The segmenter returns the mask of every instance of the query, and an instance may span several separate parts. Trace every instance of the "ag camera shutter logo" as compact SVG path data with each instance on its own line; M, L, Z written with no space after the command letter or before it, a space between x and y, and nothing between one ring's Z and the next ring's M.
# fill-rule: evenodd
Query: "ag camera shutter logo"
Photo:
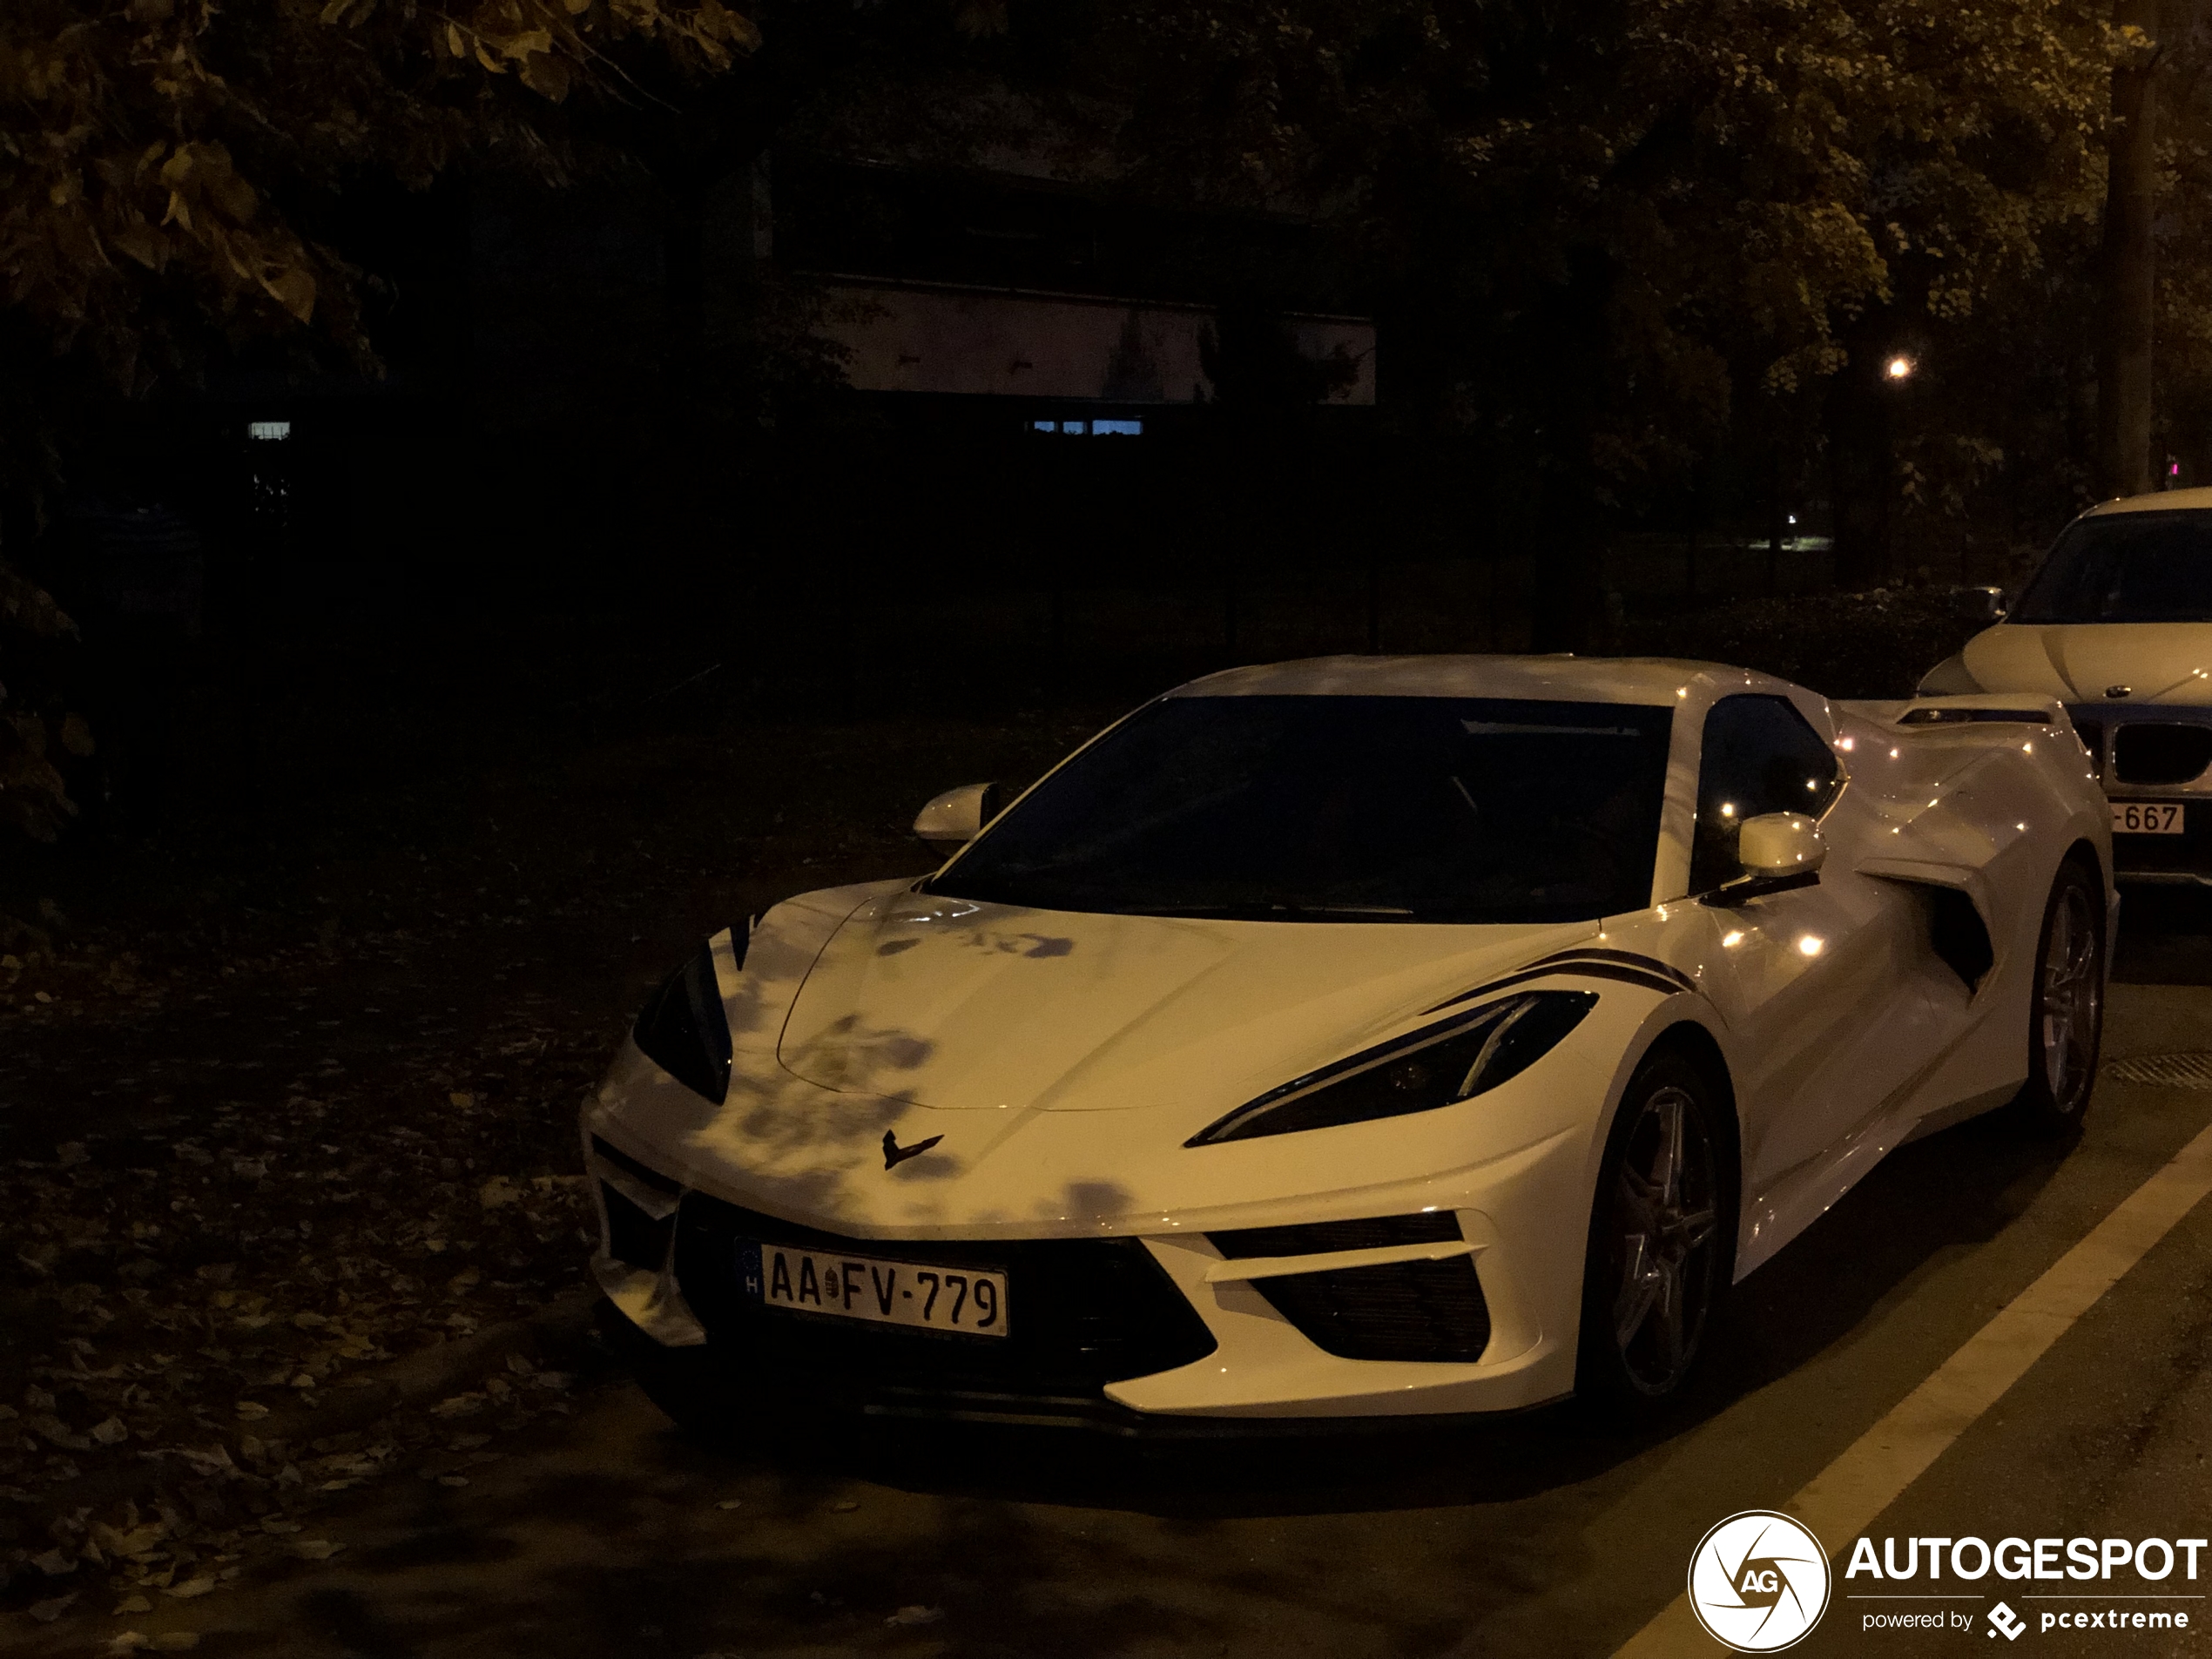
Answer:
M1831 1599L1831 1577L1826 1551L1811 1531L1790 1516L1757 1509L1730 1516L1708 1531L1693 1553L1688 1577L1688 1600L1701 1624L1714 1639L1739 1652L1769 1653L1788 1649L1811 1631Z

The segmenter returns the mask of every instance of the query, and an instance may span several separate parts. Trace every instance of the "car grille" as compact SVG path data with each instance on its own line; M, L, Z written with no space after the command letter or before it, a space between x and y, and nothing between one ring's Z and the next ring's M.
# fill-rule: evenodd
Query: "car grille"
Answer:
M691 1192L678 1212L675 1263L679 1288L715 1346L763 1385L794 1385L840 1404L898 1410L947 1410L1008 1415L1030 1401L1075 1406L1101 1400L1105 1384L1173 1368L1202 1359L1217 1346L1212 1333L1138 1239L1024 1240L988 1244L853 1238L809 1229ZM886 1259L999 1269L1007 1273L1008 1333L1004 1339L977 1339L765 1308L744 1296L737 1272L737 1243L743 1239Z
M2172 723L2129 723L2120 725L2113 738L2113 777L2118 784L2151 786L2178 785L2195 780L2212 765L2212 726Z
M1460 1256L1440 1260L1414 1261L1271 1277L1253 1281L1253 1286L1307 1339L1332 1355L1357 1359L1474 1362L1489 1343L1490 1318L1472 1257Z

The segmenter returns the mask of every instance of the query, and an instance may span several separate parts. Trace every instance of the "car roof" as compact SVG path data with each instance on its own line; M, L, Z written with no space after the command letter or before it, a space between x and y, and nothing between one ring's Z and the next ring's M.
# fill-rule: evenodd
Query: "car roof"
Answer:
M2101 516L2116 513L2194 510L2212 511L2212 488L2202 487L2168 490L2109 500L2086 509L2081 516Z
M1353 696L1440 696L1544 699L1672 706L1742 691L1787 691L1787 683L1753 671L1705 662L1658 658L1601 658L1557 655L1337 656L1231 669L1192 681L1167 694L1176 698L1269 695Z

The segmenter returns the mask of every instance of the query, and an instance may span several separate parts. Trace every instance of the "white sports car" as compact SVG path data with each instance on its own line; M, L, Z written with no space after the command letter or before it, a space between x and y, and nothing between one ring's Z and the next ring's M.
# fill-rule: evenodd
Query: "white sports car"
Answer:
M935 873L806 894L715 938L656 995L582 1120L584 1154L603 1211L597 1281L637 1332L664 1405L725 1421L750 1392L860 1409L1203 1433L1314 1420L1516 1410L1582 1391L1635 1410L1683 1384L1716 1302L1905 1140L2012 1101L2028 1123L2070 1124L2090 1094L2115 904L2105 803L2055 700L1964 697L1843 705L1764 675L1690 662L1541 658L1352 658L1234 670L1169 692L1097 736L1001 812L979 785L932 801L916 829L956 851Z

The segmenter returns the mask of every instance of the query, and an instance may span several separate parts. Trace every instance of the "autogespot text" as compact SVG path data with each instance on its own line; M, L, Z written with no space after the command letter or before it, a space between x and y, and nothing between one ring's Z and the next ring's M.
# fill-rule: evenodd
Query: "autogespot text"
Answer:
M2041 1580L2110 1581L2116 1571L2132 1571L2133 1576L2152 1582L2168 1581L2180 1565L2183 1580L2196 1581L2207 1539L2002 1538L1993 1546L1977 1537L1885 1537L1878 1555L1874 1541L1863 1536L1856 1541L1844 1577L1848 1581L1865 1576L1885 1581L1952 1577L1968 1581L1980 1581L1993 1570L1999 1578L2011 1581Z

